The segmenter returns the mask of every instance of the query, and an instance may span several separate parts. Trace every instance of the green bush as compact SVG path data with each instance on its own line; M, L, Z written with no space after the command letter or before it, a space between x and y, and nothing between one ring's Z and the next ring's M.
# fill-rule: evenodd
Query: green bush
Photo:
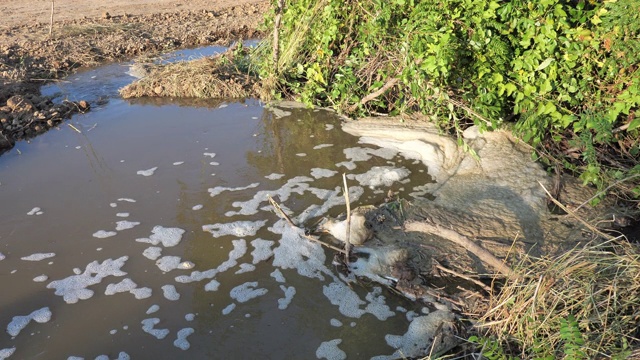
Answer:
M640 0L570 1L546 0L537 1L435 0L426 1L412 0L285 0L279 44L281 55L276 69L272 61L272 44L265 44L256 51L260 76L273 78L272 95L295 97L312 105L329 106L353 116L382 113L395 114L414 111L425 113L446 130L458 131L473 122L488 130L507 126L522 136L549 165L560 165L579 174L584 182L603 188L612 182L640 173L638 162L640 119L636 114L640 100ZM273 27L274 14L268 14L265 25L268 30ZM634 190L636 197L640 195L636 180Z

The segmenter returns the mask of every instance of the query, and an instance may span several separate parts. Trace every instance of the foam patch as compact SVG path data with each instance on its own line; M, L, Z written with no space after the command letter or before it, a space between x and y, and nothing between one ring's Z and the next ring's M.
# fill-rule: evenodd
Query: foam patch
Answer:
M55 256L55 253L34 253L34 254L24 257L21 258L21 260L30 261L41 261L45 259L51 258Z
M148 318L141 321L143 331L155 337L160 340L166 337L169 333L169 329L155 329L155 326L160 323L160 318Z
M187 350L190 348L190 344L187 340L187 337L192 334L196 331L192 328L183 328L177 332L177 338L174 342L173 345L182 350Z
M256 282L248 282L235 287L230 291L230 297L236 300L241 303L246 302L254 298L265 295L269 290L262 288L256 288L259 284Z
M225 191L233 192L245 190L258 187L261 183L252 183L252 184L242 187L237 187L233 188L229 187L221 187L209 188L208 191L211 197L214 197Z
M342 339L335 339L330 341L322 342L316 351L316 356L318 359L337 360L343 360L347 358L346 353L337 347L342 341Z
M120 270L128 259L127 255L114 260L110 259L105 260L101 263L94 261L87 265L85 271L80 274L70 276L64 279L53 281L46 286L50 289L55 289L55 294L59 296L63 296L64 301L69 304L73 304L81 300L86 300L93 296L94 291L86 288L99 283L107 276L114 276L119 277L128 274Z
M206 225L202 226L203 231L210 232L215 238L228 235L232 235L237 237L241 237L254 236L260 228L261 228L266 224L267 220L260 220L258 221L240 221L229 223L222 223Z
M178 228L167 228L157 225L152 230L152 235L147 238L139 238L135 240L138 242L149 243L153 245L157 245L161 243L165 247L173 247L179 244L185 231L185 230Z
M48 307L44 307L34 311L28 315L22 316L14 316L11 322L7 326L7 333L13 337L17 336L32 320L38 323L45 323L50 321L52 314Z
M151 176L153 175L158 168L159 167L155 167L145 170L141 170L137 171L137 175L141 175L146 177Z

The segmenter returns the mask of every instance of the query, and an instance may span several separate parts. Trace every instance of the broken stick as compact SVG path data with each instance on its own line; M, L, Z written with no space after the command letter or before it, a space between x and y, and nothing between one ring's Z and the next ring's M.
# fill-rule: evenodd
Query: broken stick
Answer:
M501 260L496 257L488 251L478 245L464 236L452 230L441 227L441 226L429 224L424 222L407 222L405 225L405 231L420 232L427 233L439 236L451 241L463 247L478 257L482 261L495 269L502 274L511 277L519 278L519 275L515 272Z

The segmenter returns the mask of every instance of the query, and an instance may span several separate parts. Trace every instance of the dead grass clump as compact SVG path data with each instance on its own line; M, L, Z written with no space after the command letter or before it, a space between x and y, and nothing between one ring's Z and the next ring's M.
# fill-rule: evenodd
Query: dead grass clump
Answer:
M125 98L131 98L148 96L207 98L217 98L221 97L238 98L253 96L259 91L255 78L242 71L231 61L225 57L214 57L168 64L151 66L148 75L120 90L121 95Z
M640 320L640 252L638 247L618 238L601 244L577 247L561 256L538 259L526 258L520 266L521 279L509 279L500 292L491 299L490 310L482 317L480 326L488 331L489 336L495 336L503 349L511 348L515 345L523 358L566 358L579 359L629 356L630 348L639 344L638 336Z

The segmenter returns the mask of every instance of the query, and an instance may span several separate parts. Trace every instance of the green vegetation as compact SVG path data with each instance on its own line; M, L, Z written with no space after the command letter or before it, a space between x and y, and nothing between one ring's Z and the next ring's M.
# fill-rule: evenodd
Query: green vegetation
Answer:
M546 0L536 1L438 0L289 0L285 2L279 34L279 54L276 66L273 61L273 44L265 43L256 51L257 69L271 96L297 98L309 104L332 107L351 116L382 113L394 115L409 112L423 112L446 131L457 133L473 123L487 129L511 128L536 149L534 154L551 167L570 171L580 176L584 182L605 190L612 183L617 191L633 198L640 198L640 141L640 119L637 114L640 97L640 0L570 1ZM275 11L266 18L265 29L273 29Z

